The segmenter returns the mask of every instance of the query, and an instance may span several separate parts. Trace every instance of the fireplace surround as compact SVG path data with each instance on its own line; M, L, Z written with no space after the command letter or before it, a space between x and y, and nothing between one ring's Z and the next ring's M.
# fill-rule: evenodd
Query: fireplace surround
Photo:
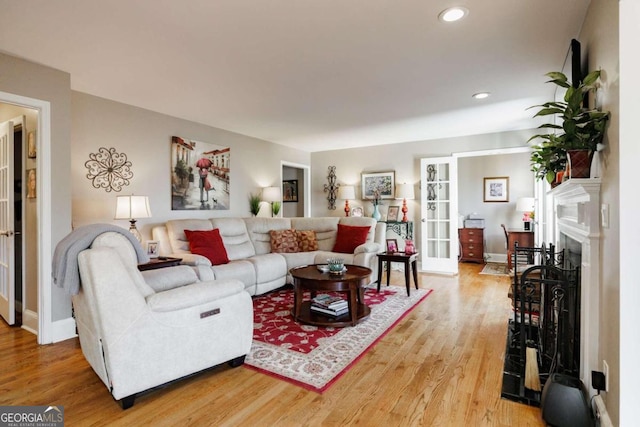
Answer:
M549 224L549 236L559 250L567 249L571 240L580 245L581 251L580 266L581 270L580 299L580 379L587 385L587 390L591 390L591 370L599 370L598 342L600 330L599 313L600 289L600 195L601 179L571 179L548 191L553 207L553 217Z

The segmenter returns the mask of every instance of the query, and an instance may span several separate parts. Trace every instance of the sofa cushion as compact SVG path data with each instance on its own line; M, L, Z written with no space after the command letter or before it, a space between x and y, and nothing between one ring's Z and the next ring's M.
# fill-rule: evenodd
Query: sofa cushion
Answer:
M250 239L245 222L242 218L212 218L210 221L214 228L218 228L228 255L229 260L239 260L248 258L257 254L252 242Z
M225 264L229 262L229 259L224 245L218 229L203 231L186 230L185 228L184 233L189 241L190 251L194 254L202 255L209 259L213 265Z
M298 246L300 252L307 252L314 251L318 250L318 242L315 230L295 230Z
M290 218L251 217L243 219L246 225L247 232L255 250L255 255L260 255L270 253L272 252L270 230L285 230L292 229Z
M205 219L179 219L177 220L171 220L167 221L166 226L169 243L171 247L169 254L174 254L189 253L189 242L185 235L184 231L185 229L192 230L212 230L213 228L211 222Z
M367 226L362 227L360 226L351 226L342 224L338 224L338 229L335 243L333 248L333 252L346 253L353 253L356 247L366 242L367 236L371 227Z
M272 230L268 233L270 234L271 250L272 253L290 253L299 252L298 238L295 230L290 229L286 230Z

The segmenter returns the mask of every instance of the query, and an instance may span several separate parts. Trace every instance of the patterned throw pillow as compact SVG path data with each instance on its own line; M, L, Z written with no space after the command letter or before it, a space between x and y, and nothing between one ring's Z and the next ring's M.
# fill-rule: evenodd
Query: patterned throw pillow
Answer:
M338 224L336 240L333 248L333 252L344 253L353 253L356 247L365 243L370 229L370 226L351 226L342 224Z
M271 230L270 233L271 253L290 253L299 252L298 239L295 230L291 229L286 230Z
M318 243L316 233L314 230L296 230L297 239L300 252L307 252L314 251L318 250Z
M229 262L228 255L225 248L218 228L213 230L201 231L184 230L186 236L189 241L190 251L192 253L204 256L210 260L213 265L227 264Z

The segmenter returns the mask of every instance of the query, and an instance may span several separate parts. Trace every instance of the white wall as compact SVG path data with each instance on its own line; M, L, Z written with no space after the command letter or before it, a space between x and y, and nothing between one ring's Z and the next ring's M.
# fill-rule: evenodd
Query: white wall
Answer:
M620 253L619 246L621 230L620 225L620 199L619 195L620 181L620 147L619 126L621 114L619 105L620 81L619 71L618 2L607 0L596 0L591 2L579 39L582 46L582 57L586 58L588 70L602 69L602 87L597 96L599 106L612 113L606 136L603 157L603 171L601 193L601 203L610 205L610 227L601 229L600 263L601 271L600 311L599 316L601 320L599 340L599 361L606 360L609 366L609 379L610 389L604 398L614 424L618 425L619 415L620 385L620 325L619 321L620 303ZM600 361L599 369L603 369Z
M617 316L615 312L608 312L607 316L619 319L620 324L619 341L611 343L619 353L620 363L618 375L619 381L619 402L612 396L607 396L607 404L611 412L619 410L618 422L620 426L636 426L640 417L640 406L638 402L638 384L640 384L640 366L637 361L640 350L640 337L637 329L640 324L640 286L638 286L638 269L635 254L640 234L640 222L637 217L640 210L640 199L638 195L638 159L640 159L640 148L637 123L640 116L640 86L637 81L640 74L640 55L638 55L638 40L640 40L640 3L636 0L620 0L620 7L620 88L620 108L624 113L620 118L620 150L619 154L620 200L619 216L620 220L620 252L627 255L620 259L620 282L619 303L620 311Z
M502 222L509 228L523 229L522 214L515 211L516 203L519 197L534 197L534 177L531 171L529 152L512 154L458 158L458 187L459 195L458 199L459 213L467 218L470 213L476 213L485 219L484 237L485 241L485 254L501 254L505 256L499 259L488 258L488 261L506 261L506 244L503 230L501 226ZM483 193L484 177L504 177L509 177L509 202L484 202Z
M265 186L280 186L281 160L299 164L309 164L309 153L231 132L172 117L78 92L72 92L72 124L73 128L71 166L73 181L73 226L99 222L113 223L128 228L128 221L114 221L116 194L149 195L152 218L138 220L137 226L145 239L150 239L152 226L174 218L203 218L233 216L250 216L248 193L259 193ZM230 209L222 211L171 211L170 144L173 135L231 148L230 197ZM109 193L92 187L90 180L86 178L87 170L84 164L100 147L114 147L118 153L125 153L132 164L133 177L130 184L119 193ZM271 216L267 209L261 209L261 215Z
M396 183L414 183L417 198L420 193L420 158L446 156L457 153L502 148L526 147L526 141L534 134L535 130L516 131L468 136L428 141L421 141L360 148L311 153L311 184L312 216L344 216L343 203L338 201L336 210L328 210L327 193L322 190L327 182L327 166L336 166L337 182L343 185L354 185L356 189L356 200L350 202L350 207L363 206L366 215L370 216L373 210L371 202L361 199L361 174L367 172L395 171ZM419 238L421 234L420 211L420 200L407 200L408 211L407 215L410 221L414 221L414 238L419 247ZM530 176L528 163L524 162L513 171L506 162L500 169L507 176L524 174ZM525 192L533 192L533 178L526 183L526 190L518 187L524 182L519 178L514 181L515 185L511 187L516 195ZM401 200L384 200L380 210L384 221L389 205L401 205ZM477 190L482 198L482 185ZM487 176L503 176L491 174Z

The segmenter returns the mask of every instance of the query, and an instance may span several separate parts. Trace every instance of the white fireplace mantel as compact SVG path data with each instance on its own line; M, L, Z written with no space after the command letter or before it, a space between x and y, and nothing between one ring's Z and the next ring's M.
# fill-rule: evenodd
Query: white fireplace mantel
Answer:
M561 236L565 235L581 244L582 255L581 264L580 335L580 377L590 391L591 387L591 370L599 370L598 350L599 346L600 260L600 195L601 179L570 179L548 192L553 201L554 213L552 224L554 243L560 251L563 247Z

